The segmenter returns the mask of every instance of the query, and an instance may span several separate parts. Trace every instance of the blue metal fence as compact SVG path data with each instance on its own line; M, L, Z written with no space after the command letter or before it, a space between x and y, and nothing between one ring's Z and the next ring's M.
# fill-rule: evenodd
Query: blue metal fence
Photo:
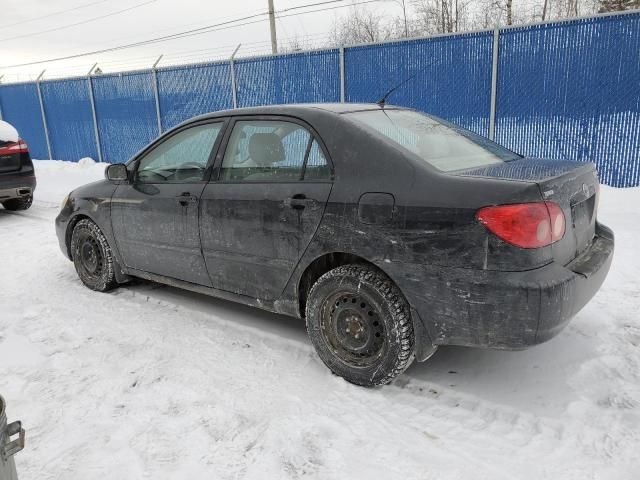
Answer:
M2 118L10 122L16 127L28 144L32 154L36 158L48 158L47 148L36 84L27 84L5 85L0 88L0 106L2 113Z
M408 106L439 116L483 135L488 135L490 104L493 34L489 32L479 33L357 47L345 49L345 76L346 100L350 102L376 102L392 87L406 81L389 99L390 103Z
M153 91L153 78L150 72L115 75L106 75L92 78L99 137L103 160L112 163L122 163L127 161L132 155L158 136L158 132L155 99Z
M86 157L97 158L97 148L94 131L89 91L86 79L71 79L58 81L42 82L41 88L45 113L53 157L61 159L73 159L77 160Z
M389 103L416 108L450 120L483 135L494 135L498 142L529 156L596 162L603 183L621 187L640 186L640 12L482 32L266 57L63 80L0 86L0 111L4 119L14 124L29 144L34 158L48 158L46 128L53 158L77 161L85 155L111 162L124 162L158 134L195 115L227 108L266 104L316 102L375 102L390 88L407 80L389 99ZM44 117L41 112L37 85L42 93Z
M194 116L214 111L232 108L232 91L230 83L231 78L230 65L226 63L181 67L159 70L157 76L162 130L168 129Z
M496 140L520 153L548 158L593 161L597 164L601 180L608 184L623 187L640 185L640 15L633 14L525 27L503 31L500 35L497 97Z
M336 49L332 50L236 61L235 65L238 88L238 106L242 107L269 104L273 104L313 102L338 102L340 98L340 88L339 53Z

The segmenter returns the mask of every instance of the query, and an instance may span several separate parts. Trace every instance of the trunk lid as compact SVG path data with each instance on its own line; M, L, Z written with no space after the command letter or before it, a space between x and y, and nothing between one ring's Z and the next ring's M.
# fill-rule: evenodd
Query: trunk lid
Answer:
M594 164L588 163L523 158L523 159L455 173L458 175L491 178L536 183L540 189L541 199L558 203L564 213L566 222L566 231L564 237L551 245L554 260L564 265L570 262L590 245L594 237L599 191L599 182Z

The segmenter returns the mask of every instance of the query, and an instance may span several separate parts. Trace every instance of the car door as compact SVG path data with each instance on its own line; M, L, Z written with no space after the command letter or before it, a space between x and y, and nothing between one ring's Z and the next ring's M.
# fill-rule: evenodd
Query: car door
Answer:
M265 300L273 300L279 297L298 262L319 226L332 185L332 173L328 158L318 138L307 125L285 117L237 118L227 133L226 148L218 153L216 177L205 188L202 196L200 232L204 257L213 287L224 290Z
M212 160L224 122L214 122L187 127L170 136L141 156L132 166L131 181L118 186L112 198L112 224L118 248L124 264L127 268L173 278L210 287L210 281L201 250L199 231L199 200L209 174Z

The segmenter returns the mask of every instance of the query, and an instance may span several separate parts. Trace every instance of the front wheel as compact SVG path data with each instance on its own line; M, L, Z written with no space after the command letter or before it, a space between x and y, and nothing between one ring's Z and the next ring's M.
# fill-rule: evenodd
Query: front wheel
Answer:
M33 196L30 195L25 197L15 198L4 201L2 204L5 209L12 211L26 210L30 208L32 204L33 200Z
M78 221L74 228L71 240L71 250L73 262L78 275L84 285L93 290L105 292L118 286L115 277L114 264L111 249L103 233L93 221L86 219Z
M336 268L321 276L312 288L307 299L306 320L308 333L320 358L334 373L355 384L370 387L389 383L410 365L414 357L414 335L409 306L396 285L383 273L371 267L353 264Z

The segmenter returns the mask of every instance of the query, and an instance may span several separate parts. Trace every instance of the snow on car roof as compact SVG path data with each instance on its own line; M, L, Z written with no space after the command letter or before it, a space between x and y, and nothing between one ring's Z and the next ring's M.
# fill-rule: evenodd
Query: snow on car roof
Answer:
M0 120L0 141L9 142L17 142L19 139L19 135L16 129L10 124L4 121Z

